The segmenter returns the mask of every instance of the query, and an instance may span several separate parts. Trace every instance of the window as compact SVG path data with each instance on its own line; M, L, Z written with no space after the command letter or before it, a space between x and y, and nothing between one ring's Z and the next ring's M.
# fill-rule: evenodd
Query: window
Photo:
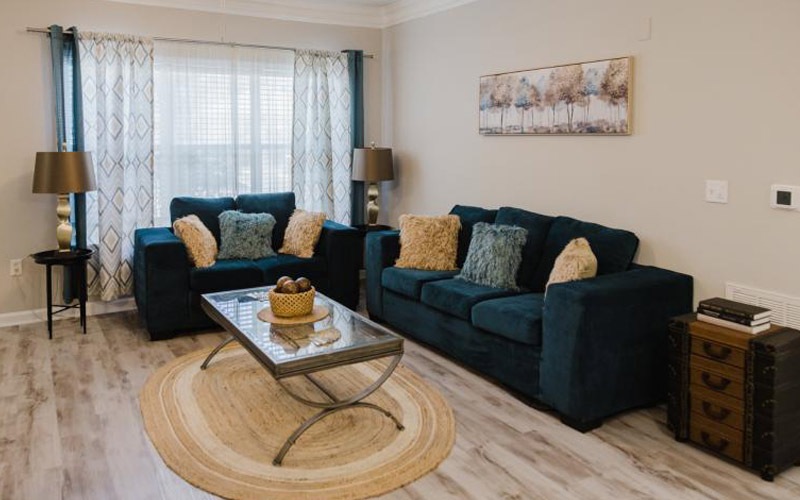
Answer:
M291 191L291 154L293 107L293 79L294 51L157 41L154 64L154 114L155 128L154 217L156 225L169 225L169 202L175 196L219 197L245 193Z

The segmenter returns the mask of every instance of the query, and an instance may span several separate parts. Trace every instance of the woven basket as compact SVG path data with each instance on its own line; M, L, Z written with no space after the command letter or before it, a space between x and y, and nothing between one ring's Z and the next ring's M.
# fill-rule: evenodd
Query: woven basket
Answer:
M281 293L277 293L271 288L268 293L268 297L272 311L276 316L288 318L308 315L312 312L314 303L315 293L315 288L311 286L311 289L305 292L295 294Z

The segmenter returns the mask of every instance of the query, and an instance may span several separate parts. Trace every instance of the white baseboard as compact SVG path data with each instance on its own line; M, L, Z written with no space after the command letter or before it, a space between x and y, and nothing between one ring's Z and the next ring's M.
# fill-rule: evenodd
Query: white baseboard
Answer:
M6 327L33 323L46 321L46 308L27 310L0 314L0 327ZM132 310L136 308L134 298L130 297L108 302L87 302L87 316L99 315ZM54 321L62 319L79 317L79 309L71 309L58 314L53 317Z

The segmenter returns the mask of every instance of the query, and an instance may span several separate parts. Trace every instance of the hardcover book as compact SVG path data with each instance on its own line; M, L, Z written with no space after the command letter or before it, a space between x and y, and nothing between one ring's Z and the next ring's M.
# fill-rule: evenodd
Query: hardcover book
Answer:
M745 318L751 320L758 320L771 317L771 311L765 308L717 297L715 298L700 301L699 306L705 309L717 312Z
M722 312L715 311L707 308L700 304L697 311L700 314L717 318L723 320L751 327L759 326L770 322L770 317L766 317L758 320L752 320L744 317Z
M772 324L768 323L753 327L743 325L698 313L697 316L697 320L708 323L728 328L745 333L756 334L769 330Z

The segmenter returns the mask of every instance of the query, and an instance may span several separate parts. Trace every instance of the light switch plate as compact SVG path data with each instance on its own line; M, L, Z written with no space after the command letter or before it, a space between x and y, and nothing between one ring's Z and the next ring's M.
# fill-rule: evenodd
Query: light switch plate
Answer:
M724 204L728 203L728 181L724 180L706 180L705 195L705 201L712 203L720 203Z

